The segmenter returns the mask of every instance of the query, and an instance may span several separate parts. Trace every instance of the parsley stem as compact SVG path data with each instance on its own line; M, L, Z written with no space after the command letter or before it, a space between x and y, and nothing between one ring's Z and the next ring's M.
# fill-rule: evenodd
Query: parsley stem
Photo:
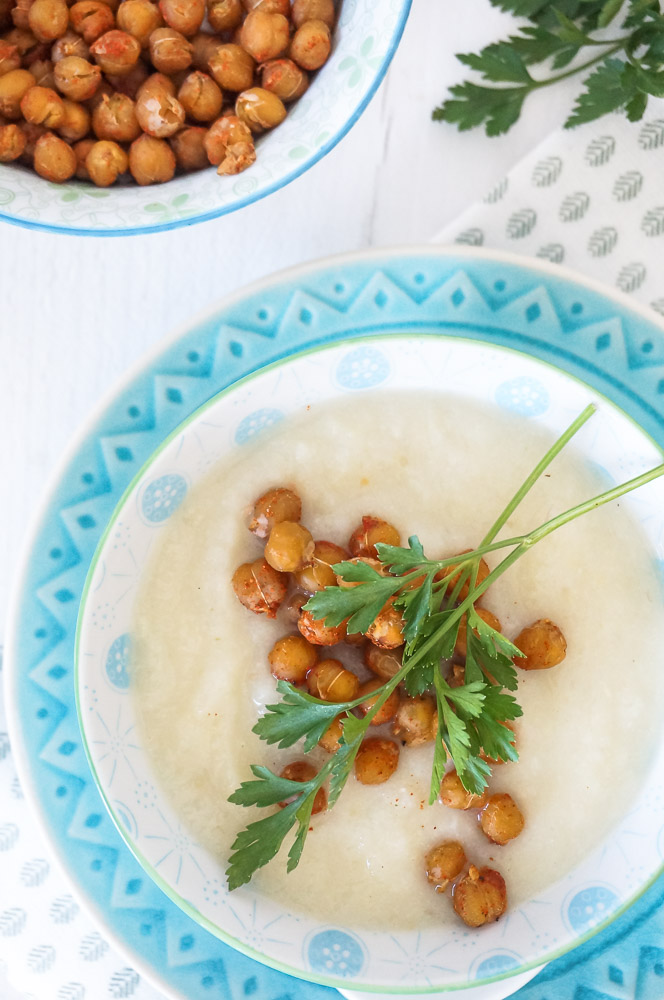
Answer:
M534 80L530 90L541 89L549 86L576 75L604 60L620 50L624 49L624 41L618 41L609 48L591 59L563 73L552 76L543 80Z
M496 535L500 530L553 460L563 449L571 439L590 418L596 411L594 404L589 404L557 440L543 457L514 495L487 533L480 547L492 542Z

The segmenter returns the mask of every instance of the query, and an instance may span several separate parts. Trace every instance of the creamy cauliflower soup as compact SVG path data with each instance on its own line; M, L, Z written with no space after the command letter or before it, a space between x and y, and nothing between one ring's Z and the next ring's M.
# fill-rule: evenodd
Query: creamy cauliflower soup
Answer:
M230 582L237 565L260 557L264 547L246 528L253 501L272 485L292 486L303 499L302 521L315 537L344 545L364 513L387 519L400 530L402 541L417 533L428 556L442 558L476 545L551 442L549 433L521 417L461 397L377 392L317 406L281 423L219 463L195 486L172 518L146 570L136 610L132 684L146 748L165 791L191 834L217 857L223 870L238 831L266 811L229 804L227 798L250 774L250 764L264 764L277 771L302 755L297 746L282 752L263 743L251 730L265 706L280 699L266 658L276 639L296 629L279 614L274 620L248 612L236 599ZM402 748L396 773L384 784L366 787L351 777L333 810L314 817L299 868L287 875L285 857L291 836L275 859L253 877L253 889L278 899L282 908L343 925L389 930L421 928L458 920L447 897L433 892L424 875L424 855L445 838L462 842L470 862L498 869L506 881L511 909L573 869L626 812L645 775L659 726L661 680L657 670L663 623L660 585L643 535L619 502L568 524L529 552L489 589L481 602L501 620L503 633L512 638L535 619L551 618L567 637L567 658L552 670L519 671L518 699L525 715L515 723L520 761L494 767L489 792L509 792L525 815L525 831L505 847L490 843L478 827L476 814L427 804L433 744ZM554 462L505 527L503 537L514 537L607 486L571 445ZM346 645L323 650L368 679L358 651ZM317 748L308 758L319 767L328 756ZM390 723L370 734L392 736Z

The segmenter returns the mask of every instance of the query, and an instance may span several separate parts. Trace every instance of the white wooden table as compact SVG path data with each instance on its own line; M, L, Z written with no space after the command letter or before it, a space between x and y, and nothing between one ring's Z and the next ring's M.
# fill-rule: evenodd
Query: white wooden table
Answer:
M205 224L162 234L116 239L88 239L31 232L0 223L0 433L4 478L0 494L0 624L6 607L20 548L31 516L61 454L87 414L141 355L197 312L228 293L271 272L321 256L377 245L425 242L488 189L562 119L571 90L543 94L530 103L520 124L505 138L488 141L481 132L460 135L452 127L431 122L430 112L463 72L453 53L473 50L498 37L512 21L492 9L487 0L414 0L411 17L389 75L360 122L328 157L289 187L239 213ZM14 997L0 975L0 999Z

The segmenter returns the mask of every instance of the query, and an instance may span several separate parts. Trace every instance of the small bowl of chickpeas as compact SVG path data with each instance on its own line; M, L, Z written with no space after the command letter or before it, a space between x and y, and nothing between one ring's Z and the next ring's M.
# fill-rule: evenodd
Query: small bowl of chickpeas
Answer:
M467 789L450 753L431 777L434 749L441 744L440 703L428 682L415 691L396 679L409 653L399 600L380 598L368 625L358 633L348 616L324 621L309 604L328 587L355 593L340 564L387 577L379 546L405 547L416 534L430 558L449 560L438 583L452 608L472 596L459 564L560 433L596 394L590 387L528 355L463 338L396 333L325 345L275 362L214 395L163 442L119 502L92 561L79 615L75 681L82 738L101 794L129 848L169 897L219 938L269 965L323 985L397 993L460 990L505 976L513 990L555 954L569 950L617 913L661 866L661 680L656 667L664 610L653 558L664 531L664 486L579 521L556 534L555 546L536 546L484 592L462 618L452 644L436 661L447 690L460 699L445 725L473 717L467 689L478 631L485 626L511 643L515 695L524 715L509 716L499 695L491 710L505 743L478 742L476 751L490 777L480 795ZM568 505L595 495L598 475L616 481L662 461L655 444L609 401L599 402L592 432L562 454L509 518L506 546ZM269 743L254 728L272 710L279 719L289 696L326 707L326 721L309 744L276 729ZM306 818L306 840L299 863L287 871L295 830L273 851L271 838L296 800L297 786L322 776ZM502 405L499 387L526 384L552 403L535 416ZM367 724L338 799L331 776L347 733ZM272 797L240 803L236 790L268 770L281 783ZM249 879L229 887L232 857L249 845L260 859ZM622 853L638 814L640 872ZM487 582L500 557L489 550L476 566L475 584ZM136 823L122 803L135 802L137 784L152 791ZM112 727L131 733L131 746L116 752ZM638 630L614 628L613 621L639 620ZM255 927L282 927L256 942ZM497 656L490 666L497 676L506 666Z
M0 0L0 218L38 228L102 235L151 231L213 218L250 204L285 185L326 154L357 120L386 71L404 26L411 0L173 0Z

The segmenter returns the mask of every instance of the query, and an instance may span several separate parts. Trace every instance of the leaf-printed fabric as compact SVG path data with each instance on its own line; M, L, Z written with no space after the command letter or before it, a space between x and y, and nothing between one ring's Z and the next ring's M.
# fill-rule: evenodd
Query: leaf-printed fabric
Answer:
M435 238L439 242L501 248L563 264L625 292L664 315L664 100L650 99L646 119L635 124L616 114L577 129L556 131L521 162L483 198Z

